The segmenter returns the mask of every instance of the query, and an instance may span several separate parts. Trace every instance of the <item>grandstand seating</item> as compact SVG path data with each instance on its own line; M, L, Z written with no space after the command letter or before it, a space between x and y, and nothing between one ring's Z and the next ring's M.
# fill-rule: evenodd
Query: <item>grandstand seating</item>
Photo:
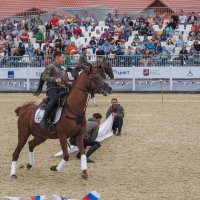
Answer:
M104 31L104 29L108 29L109 27L105 25L105 21L99 21L97 26L94 28L91 26L87 27L87 30L83 24L80 27L82 31L83 35L78 39L80 44L82 44L80 50L78 46L78 48L77 52L81 53L81 49L82 47L86 47L88 46L92 36L99 37ZM192 41L188 40L188 35L191 30L192 25L190 24L186 24L184 25L180 24L179 26L179 30L185 41L185 44L188 51L189 51L194 42L192 39ZM121 42L121 48L123 49L124 53L125 54L129 46L131 46L134 39L135 34L138 34L141 41L145 40L144 39L144 36L138 32L138 30L133 28L132 30L132 34L133 35L129 36L128 41L124 42ZM176 42L178 41L179 37L179 35L174 35L172 39L173 39L174 43L174 50L171 54L175 54L177 55L170 56L169 60L171 60L171 61L175 58L177 58L179 53L182 48L176 46ZM33 45L34 49L38 49L41 44L41 50L45 44L45 43L40 44L36 42L36 38L34 38L33 33L29 28L28 35L29 33L29 38L31 42ZM91 61L96 61L96 57L92 55L95 54L95 53L92 48L88 48L88 59ZM144 0L140 2L141 6L143 2L143 7L151 4L148 4L153 2L148 0ZM30 58L27 62L26 54L19 62L23 63L27 63L31 60ZM163 23L162 29L165 29L166 25L169 21L169 19L165 19ZM79 55L78 54L73 58L71 60L72 64L78 60ZM1 62L3 66L7 66L8 57ZM32 1L28 0L26 6L22 9L26 8L30 7ZM153 27L155 31L159 30L160 29L158 25L154 24ZM163 46L167 46L167 41L161 41L161 45ZM73 34L70 39L73 41L77 42ZM44 4L42 0L40 3L41 9ZM98 36L96 33L97 29L98 31L99 29L100 33ZM51 44L50 44L53 48L54 44L54 39ZM108 57L113 59L114 55L108 55L110 56ZM59 6L59 3L63 3L63 1L58 1L57 3ZM119 57L120 62L123 61L122 57ZM123 29L125 25L121 24L121 28ZM124 4L128 3L128 1L127 0L123 2ZM152 38L152 36L148 36L148 40ZM16 64L15 60L10 64ZM45 26L48 22L47 21L43 23ZM145 55L142 53L142 55L145 60ZM94 2L98 3L98 0L94 0ZM29 45L25 43L25 48ZM109 6L109 1L107 1L107 5ZM73 30L73 24L70 29ZM132 20L134 24L136 20ZM153 52L151 56L155 56ZM120 1L117 1L117 6ZM16 27L18 24L18 22L16 22ZM44 30L44 37L46 32ZM81 4L81 0L78 5ZM89 1L87 1L87 2L89 6ZM135 51L135 47L131 47L134 49ZM58 28L54 27L56 31L56 29ZM8 0L8 2L12 2L10 1ZM16 37L15 39L15 43L16 41ZM52 5L54 4L49 3ZM69 4L72 5L74 4ZM13 50L14 52L14 47Z

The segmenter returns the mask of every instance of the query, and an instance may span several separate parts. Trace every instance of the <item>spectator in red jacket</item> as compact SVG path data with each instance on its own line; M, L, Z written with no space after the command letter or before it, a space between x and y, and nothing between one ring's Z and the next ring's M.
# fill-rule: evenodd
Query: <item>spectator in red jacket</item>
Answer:
M105 27L104 32L101 36L102 37L105 39L107 39L109 35L110 36L112 35L109 33L107 27L106 29Z
M73 31L74 35L82 36L82 31L80 27L75 27Z
M193 29L197 34L199 31L199 24L198 23L194 23L192 27L193 27Z
M54 14L51 20L51 25L54 26L58 26L59 22L59 20Z
M22 43L28 43L29 37L29 33L28 35L27 31L23 31L25 32L20 36L20 41L21 39Z

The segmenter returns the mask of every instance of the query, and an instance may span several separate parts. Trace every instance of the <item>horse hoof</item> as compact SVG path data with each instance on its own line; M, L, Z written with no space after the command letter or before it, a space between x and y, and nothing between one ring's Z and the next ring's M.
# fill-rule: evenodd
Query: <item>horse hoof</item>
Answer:
M31 166L28 162L26 168L27 166L27 170L28 169L32 168L32 164Z
M51 165L50 170L55 171L57 171L57 166L52 166Z
M11 179L17 179L17 175L13 174L12 176L11 174Z
M88 178L87 171L83 171L82 175L81 176L84 180L88 180Z

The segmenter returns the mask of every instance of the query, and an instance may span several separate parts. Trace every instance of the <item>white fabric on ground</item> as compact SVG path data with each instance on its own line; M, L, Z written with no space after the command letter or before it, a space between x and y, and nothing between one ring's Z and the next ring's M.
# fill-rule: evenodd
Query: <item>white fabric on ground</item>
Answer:
M12 197L6 196L5 198L8 200L19 200L21 198L17 197Z
M111 137L113 134L112 129L113 121L113 117L111 114L100 126L98 135L96 141L99 141L100 142L106 139L107 138ZM68 146L68 152L71 153L78 151L78 150L77 146L75 146L71 145L71 149L70 150ZM64 152L60 151L53 156L58 157L59 157L63 155L63 153Z

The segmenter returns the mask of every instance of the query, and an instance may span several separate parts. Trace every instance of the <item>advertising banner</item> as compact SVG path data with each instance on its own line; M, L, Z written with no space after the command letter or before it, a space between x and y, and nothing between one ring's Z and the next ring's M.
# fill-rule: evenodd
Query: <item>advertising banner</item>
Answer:
M29 77L31 79L39 79L39 78L41 74L44 70L44 68L34 67L30 68L0 68L0 79L27 79Z
M27 77L27 68L1 68L0 71L0 79L26 79Z
M135 67L134 74L135 79L142 79L159 78L169 78L170 76L170 67Z
M131 67L113 67L113 70L115 78L111 80L112 79L107 79L108 84L113 88L113 91L159 91L161 83L162 81L163 91L200 91L200 66L189 66L185 67L181 66L155 67L137 67L133 66ZM31 91L36 89L38 85L38 80L41 74L45 69L41 67L27 67L25 68L0 68L0 91L25 91L23 90Z
M200 78L200 67L172 67L172 78L185 79L193 79Z

